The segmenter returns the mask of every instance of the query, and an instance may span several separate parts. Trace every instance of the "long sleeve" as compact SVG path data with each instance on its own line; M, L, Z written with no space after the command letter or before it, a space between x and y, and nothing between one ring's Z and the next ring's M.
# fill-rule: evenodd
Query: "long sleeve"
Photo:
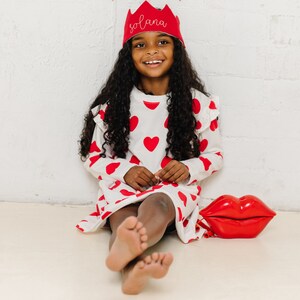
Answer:
M213 132L209 127L200 135L199 142L200 140L200 155L198 158L194 158L182 161L188 168L190 173L190 178L188 184L192 183L196 181L200 181L206 178L221 168L223 164L223 157L221 145L221 140L219 128L215 128ZM214 126L218 126L218 122L216 118L213 122Z
M198 126L196 132L198 136L199 142L200 156L197 158L193 158L182 161L188 168L190 173L190 178L188 184L201 181L220 169L223 164L223 156L221 142L221 138L218 120L219 111L218 107L219 103L218 98L213 99L203 98L203 95L201 103L196 97L194 100L194 111Z
M83 166L95 177L99 179L107 177L113 178L120 181L124 182L124 176L131 167L136 166L136 164L131 163L125 159L119 158L112 158L112 154L110 146L108 145L105 146L106 150L106 158L100 156L101 151L101 147L104 142L104 138L103 136L105 129L102 119L104 110L97 107L93 111L96 115L94 118L95 123L95 128L93 134L92 142L90 148L89 154Z

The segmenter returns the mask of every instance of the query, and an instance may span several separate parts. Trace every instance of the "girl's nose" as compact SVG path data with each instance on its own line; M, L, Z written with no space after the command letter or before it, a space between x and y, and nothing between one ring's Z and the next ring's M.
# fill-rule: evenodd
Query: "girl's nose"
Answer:
M158 53L158 50L153 48L154 49L149 49L147 52L147 54L152 55L154 55Z

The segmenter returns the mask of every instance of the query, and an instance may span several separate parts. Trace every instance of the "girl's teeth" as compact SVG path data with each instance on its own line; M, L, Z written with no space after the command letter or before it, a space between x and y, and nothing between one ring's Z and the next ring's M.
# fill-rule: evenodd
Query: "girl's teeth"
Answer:
M155 61L150 61L144 62L147 64L151 64L162 63L162 61L160 60L153 60Z

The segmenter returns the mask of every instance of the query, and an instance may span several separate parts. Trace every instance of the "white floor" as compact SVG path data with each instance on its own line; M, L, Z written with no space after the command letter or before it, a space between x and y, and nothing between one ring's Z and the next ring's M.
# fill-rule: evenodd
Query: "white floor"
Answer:
M90 300L149 299L153 300L176 299L206 299L210 300L221 299L235 300L258 299L268 300L283 299L300 299L300 213L280 212L256 239L241 240L205 239L186 245L182 244L174 234L168 237L159 245L158 250L174 252L175 260L168 276L161 280L152 281L144 292L137 296L126 296L121 293L118 274L108 271L103 263L107 253L109 232L103 231L85 236L74 228L75 223L90 211L90 207L80 206L76 207L30 204L0 203L0 300L61 300L79 300L86 299Z

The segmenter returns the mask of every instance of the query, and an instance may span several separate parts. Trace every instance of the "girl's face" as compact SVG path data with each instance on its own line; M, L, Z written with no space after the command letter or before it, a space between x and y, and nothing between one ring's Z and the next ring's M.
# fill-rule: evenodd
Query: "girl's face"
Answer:
M133 37L132 42L132 57L135 67L140 74L145 77L150 78L158 78L162 77L166 75L170 69L174 61L173 55L174 47L174 43L171 37L163 33L159 32L144 32Z

